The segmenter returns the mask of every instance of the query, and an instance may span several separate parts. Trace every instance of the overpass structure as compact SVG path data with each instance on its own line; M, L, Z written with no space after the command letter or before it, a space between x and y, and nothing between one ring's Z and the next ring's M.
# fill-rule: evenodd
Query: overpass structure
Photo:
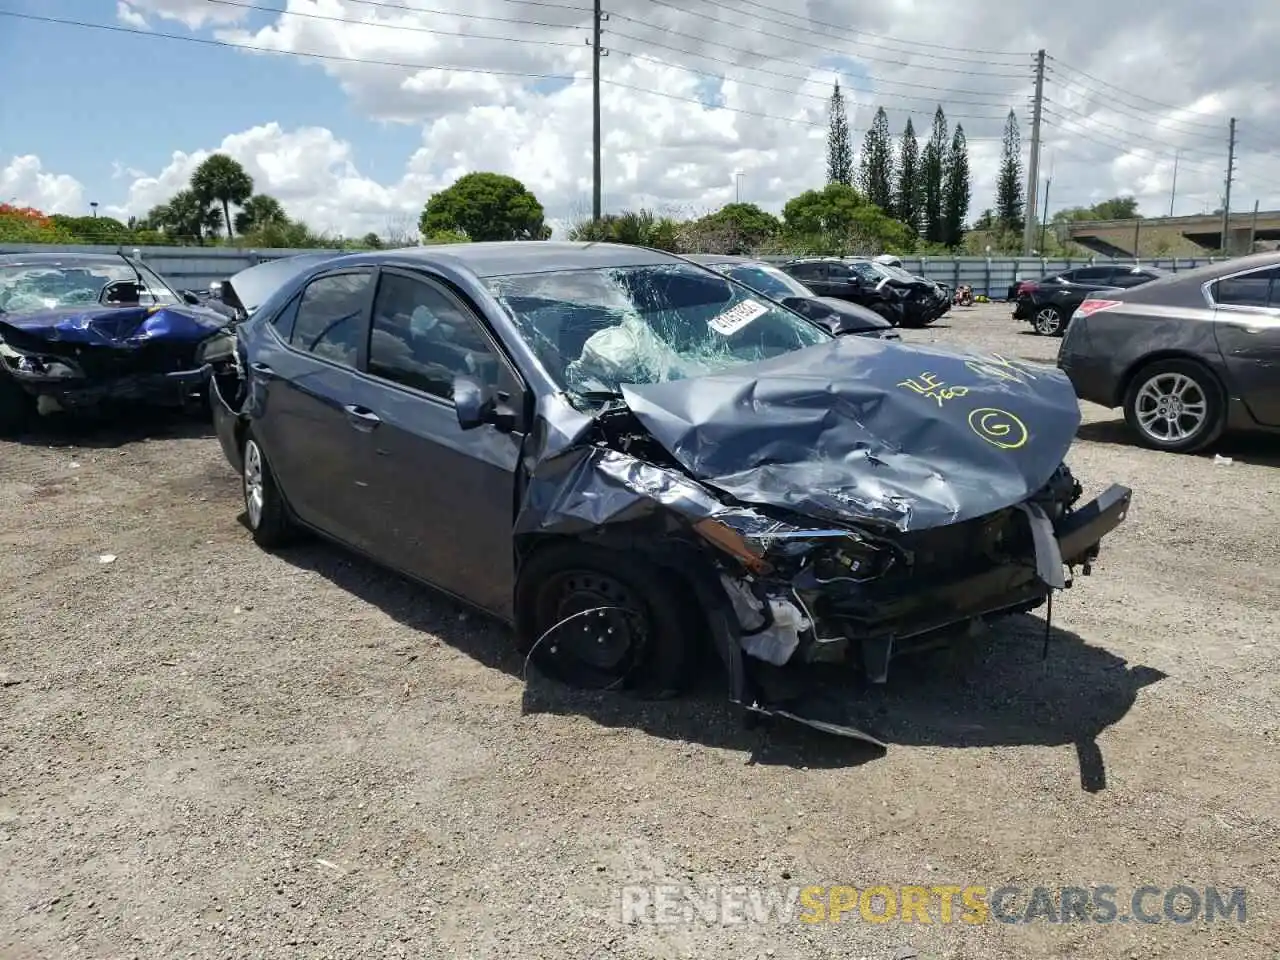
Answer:
M1054 226L1061 240L1070 240L1102 256L1127 258L1159 256L1193 256L1213 252L1237 255L1250 253L1260 244L1272 245L1280 241L1280 211L1248 211L1231 215L1225 244L1223 240L1221 214L1090 221L1074 221Z

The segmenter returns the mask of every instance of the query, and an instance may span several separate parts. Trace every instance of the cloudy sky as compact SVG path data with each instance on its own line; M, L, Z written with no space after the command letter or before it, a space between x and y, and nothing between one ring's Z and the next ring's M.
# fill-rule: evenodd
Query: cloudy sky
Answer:
M1175 212L1200 213L1219 207L1226 165L1228 117L1239 118L1233 210L1280 209L1280 94L1273 62L1280 47L1280 7L1272 0L1236 0L1219 15L1194 0L997 3L993 0L807 0L607 0L602 85L605 208L647 207L679 215L699 215L739 196L772 209L825 179L826 101L837 76L847 93L856 142L881 104L896 135L910 116L926 132L937 103L968 133L975 182L971 218L992 204L1001 126L1012 107L1028 141L1034 51L1048 52L1041 190L1051 172L1050 210L1131 192L1146 215L1168 213L1177 163ZM242 160L258 187L314 227L354 234L402 229L415 222L426 198L467 171L492 170L519 177L560 223L591 210L591 0L0 0L0 74L9 93L0 112L0 200L66 213L142 214L184 186L192 169L213 150Z

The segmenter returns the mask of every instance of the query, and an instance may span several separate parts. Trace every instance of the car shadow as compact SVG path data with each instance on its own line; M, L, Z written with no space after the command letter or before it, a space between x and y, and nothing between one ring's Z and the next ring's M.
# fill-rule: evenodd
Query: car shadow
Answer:
M176 409L135 406L127 409L94 411L74 414L59 414L37 418L29 429L10 441L21 445L49 447L73 447L87 449L112 449L149 439L202 439L216 436L211 418L203 413L197 414Z
M1191 456L1212 459L1217 455L1236 461L1259 466L1280 466L1280 436L1264 434L1228 434L1205 450ZM1145 450L1139 443L1123 418L1083 423L1077 430L1077 439ZM1187 456L1175 454L1169 456Z
M1165 677L1153 668L1136 666L1064 629L1052 627L1044 659L1045 621L1023 614L996 623L981 638L964 640L943 650L895 660L888 683L877 687L833 678L822 684L822 696L839 696L859 727L889 746L976 748L1004 746L1073 746L1078 756L1082 789L1093 792L1106 788L1106 770L1096 738L1126 715L1140 689ZM746 753L750 763L808 768L852 767L881 758L885 751L865 741L825 734L791 721L771 718L750 722L754 716L729 702L727 678L717 662L701 672L691 691L675 699L650 700L626 693L572 689L544 676L517 654L508 628L441 595L329 543L313 539L278 552L291 565L316 573L413 630L432 635L485 666L524 681L523 712L585 717L604 727L636 729L654 737ZM823 677L835 678L835 669L823 669Z

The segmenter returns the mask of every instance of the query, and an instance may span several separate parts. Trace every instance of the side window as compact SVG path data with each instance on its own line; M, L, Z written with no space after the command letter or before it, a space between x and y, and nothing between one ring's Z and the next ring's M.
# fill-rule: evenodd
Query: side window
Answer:
M1111 280L1116 271L1113 267L1107 266L1105 267L1090 267L1072 271L1069 278L1077 282L1105 282Z
M291 338L298 313L302 295L300 294L292 298L276 315L270 322L282 339L288 342Z
M297 310L289 340L293 347L355 368L363 331L362 321L372 275L371 271L324 276L311 282L303 292Z
M1236 277L1219 280L1212 289L1213 297L1216 303L1223 305L1264 307L1269 305L1280 306L1280 268L1273 268Z
M864 262L859 262L853 265L853 274L864 283L873 286L879 283L883 276L873 267L869 264Z
M794 277L803 280L813 280L822 278L822 270L820 264L810 263L799 263L790 266L789 271Z
M504 363L477 320L451 296L430 282L392 273L382 273L375 299L368 366L369 373L447 400L452 398L454 377L470 376L489 388L508 388Z

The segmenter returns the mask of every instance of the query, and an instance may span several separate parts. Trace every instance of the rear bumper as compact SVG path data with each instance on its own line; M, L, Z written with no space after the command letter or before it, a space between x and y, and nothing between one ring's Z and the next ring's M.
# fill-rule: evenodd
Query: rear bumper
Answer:
M243 414L232 406L224 396L219 380L215 377L210 380L209 393L215 431L225 458L238 474L243 472L242 437Z
M1035 309L1033 305L1029 300L1021 299L1015 299L1012 315L1015 320L1029 321L1034 317Z

